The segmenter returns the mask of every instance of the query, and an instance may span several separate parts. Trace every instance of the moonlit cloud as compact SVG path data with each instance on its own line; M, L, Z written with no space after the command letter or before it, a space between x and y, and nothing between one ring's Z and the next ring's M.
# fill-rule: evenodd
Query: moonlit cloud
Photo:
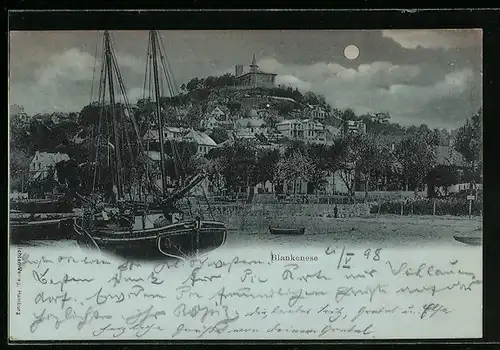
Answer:
M481 30L440 29L440 30L431 29L427 30L386 30L382 31L383 36L390 38L401 45L403 48L414 49L418 47L433 49L447 49L468 47L478 45L481 39Z
M278 74L277 83L295 87L304 92L310 90L324 95L329 103L340 109L351 108L358 114L383 111L391 113L394 121L405 125L426 123L438 127L444 127L434 117L427 109L429 105L435 106L436 110L440 109L440 104L450 99L461 98L473 81L473 71L469 69L463 69L446 74L443 78L432 84L423 86L413 84L412 80L422 72L417 65L395 65L389 62L376 62L360 65L355 69L344 67L334 62L324 63L317 63L313 65L285 65L271 58L264 58L259 64Z
M309 82L303 81L300 79L292 75L278 75L276 79L276 83L280 85L289 86L296 88L304 92L307 91L311 90L311 85Z
M261 70L276 73L278 84L296 87L302 91L311 91L322 94L333 107L342 109L351 108L357 113L390 112L394 121L405 125L426 123L432 127L456 128L481 105L482 95L481 32L477 30L389 30L383 31L171 31L161 32L177 85L188 82L191 78L233 73L235 64L248 65L255 53ZM18 32L11 36L10 71L10 103L22 105L29 114L56 111L78 111L95 98L101 61L94 57L100 34L95 32ZM148 32L113 32L116 54L129 99L133 103L143 96L143 90ZM361 54L357 59L349 60L343 56L344 48L351 43L359 46Z

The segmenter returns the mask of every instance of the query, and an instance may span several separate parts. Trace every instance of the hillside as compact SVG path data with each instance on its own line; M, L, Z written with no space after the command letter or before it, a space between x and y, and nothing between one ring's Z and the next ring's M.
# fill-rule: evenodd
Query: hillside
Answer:
M233 75L226 74L219 77L193 78L189 83L182 85L180 95L173 97L163 98L162 102L166 108L171 107L181 109L184 119L188 125L193 126L197 125L201 119L200 114L204 115L217 107L235 119L247 117L260 117L270 120L274 119L297 118L306 117L307 110L315 106L322 108L328 115L331 111L331 107L322 96L311 92L303 93L290 87L279 86L272 88L253 88L237 86Z

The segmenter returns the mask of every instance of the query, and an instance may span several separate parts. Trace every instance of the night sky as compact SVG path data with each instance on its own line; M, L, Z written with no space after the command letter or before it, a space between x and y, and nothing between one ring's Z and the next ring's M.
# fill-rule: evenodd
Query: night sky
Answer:
M234 72L234 64L249 65L254 53L261 70L276 73L278 83L297 87L304 92L308 90L323 94L334 108L352 108L356 113L377 112L390 112L393 121L405 125L418 125L425 123L431 127L452 129L458 127L479 108L482 102L482 34L478 30L303 31L159 31L178 86L192 78ZM22 105L28 114L58 111L77 111L90 102L96 50L102 44L102 32L88 31L76 32L63 31L59 32L12 32L10 46L10 103ZM113 31L112 34L118 59L130 101L135 102L142 94L148 37L147 31ZM344 57L344 50L349 44L359 47L359 56L353 60ZM98 82L98 68L93 81Z

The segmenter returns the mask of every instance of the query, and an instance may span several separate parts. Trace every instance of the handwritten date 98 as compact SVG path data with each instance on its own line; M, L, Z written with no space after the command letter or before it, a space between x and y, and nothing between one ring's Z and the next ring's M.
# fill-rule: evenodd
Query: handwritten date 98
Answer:
M371 249L366 249L364 252L364 256L365 256L367 260L378 261L380 261L380 254L382 250L382 248L378 248L373 250Z

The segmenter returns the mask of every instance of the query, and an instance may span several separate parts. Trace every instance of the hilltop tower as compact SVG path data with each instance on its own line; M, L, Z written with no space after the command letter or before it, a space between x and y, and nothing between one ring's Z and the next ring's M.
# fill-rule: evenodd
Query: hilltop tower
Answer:
M250 65L250 72L254 73L258 72L258 65L256 63L256 57L254 53L251 64Z
M250 71L246 73L242 73L242 66L238 65L235 68L236 78L239 86L245 86L250 88L257 87L264 87L271 88L275 86L275 79L278 74L263 72L259 70L259 67L256 62L256 56L254 53L250 66Z

